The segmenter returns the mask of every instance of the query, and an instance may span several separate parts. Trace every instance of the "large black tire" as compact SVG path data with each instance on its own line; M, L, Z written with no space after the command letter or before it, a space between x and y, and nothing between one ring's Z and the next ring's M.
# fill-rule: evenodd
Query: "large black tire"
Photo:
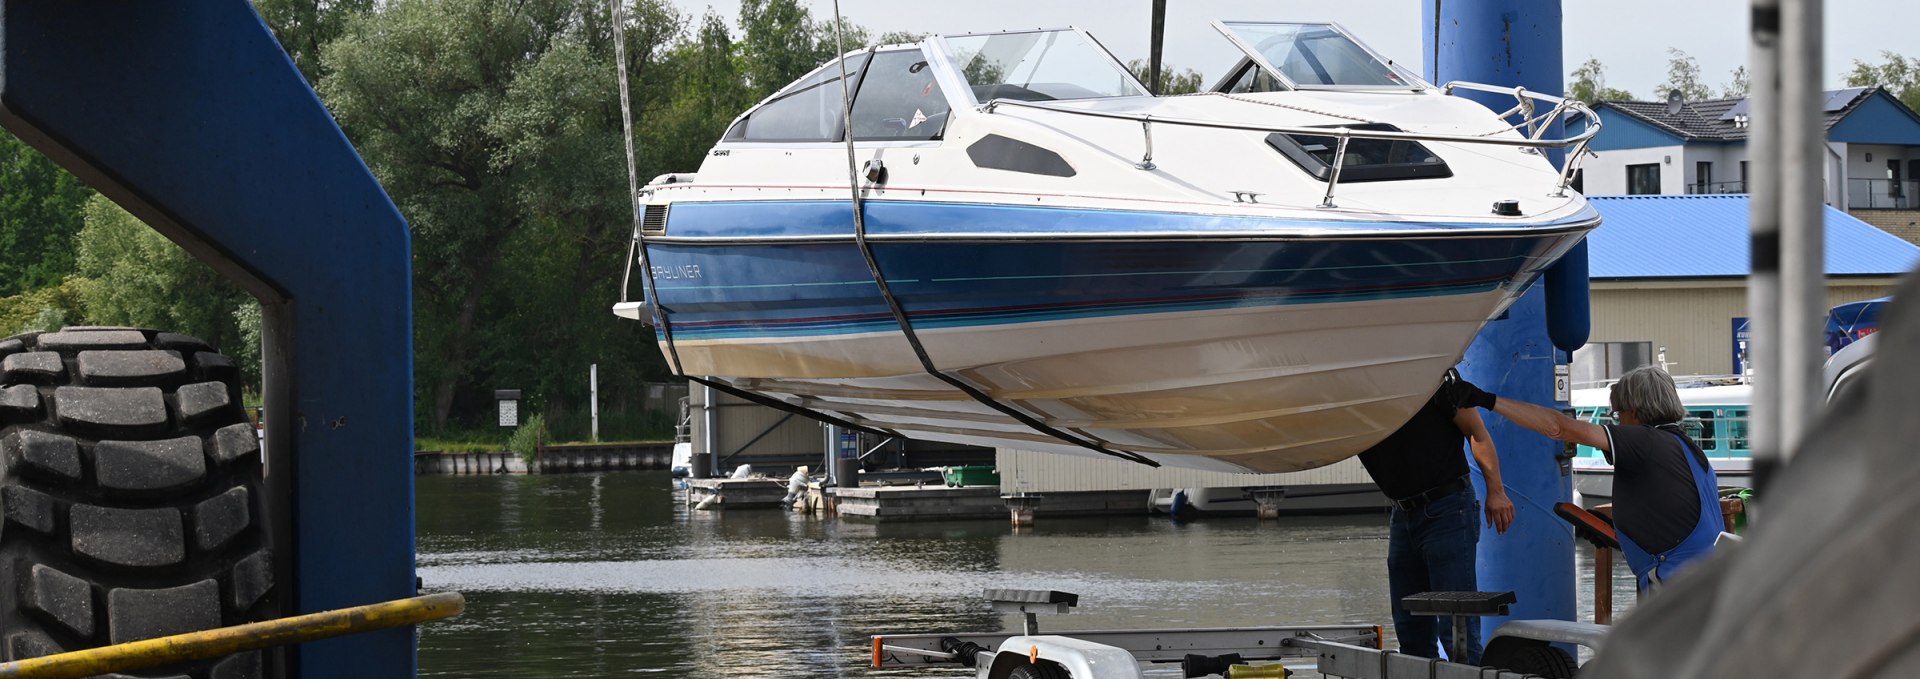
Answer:
M1553 679L1572 679L1576 670L1575 661L1566 652L1543 641L1513 637L1500 637L1491 641L1484 650L1482 656L1482 666Z
M273 608L271 552L262 507L262 459L256 431L244 414L235 364L195 337L121 328L68 328L58 332L31 333L0 340L0 510L0 657L14 660L265 619ZM269 662L256 652L142 672L146 676L243 679L265 676Z

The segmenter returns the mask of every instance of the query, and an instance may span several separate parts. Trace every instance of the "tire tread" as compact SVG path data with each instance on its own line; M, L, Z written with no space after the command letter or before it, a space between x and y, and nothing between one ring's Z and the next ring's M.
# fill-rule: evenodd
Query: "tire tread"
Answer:
M238 370L204 342L188 336L125 328L71 328L0 338L0 522L0 660L15 660L188 631L270 619L277 606L266 520L261 516L262 464L257 435L239 405ZM255 652L136 673L142 677L249 679L268 676L277 654Z

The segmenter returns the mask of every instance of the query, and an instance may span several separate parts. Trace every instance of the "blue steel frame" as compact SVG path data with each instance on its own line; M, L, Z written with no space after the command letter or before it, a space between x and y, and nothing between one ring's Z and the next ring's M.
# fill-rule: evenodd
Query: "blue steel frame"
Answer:
M1498 451L1502 476L1517 511L1513 526L1505 536L1483 531L1479 555L1479 588L1486 591L1515 591L1518 596L1509 616L1481 618L1484 638L1508 619L1575 619L1574 543L1571 529L1551 511L1554 503L1571 499L1571 478L1561 472L1555 456L1561 445L1495 416L1485 416ZM1562 13L1560 0L1423 0L1424 45L1428 60L1425 76L1432 82L1459 80L1524 87L1535 92L1562 94ZM1554 404L1553 367L1586 341L1587 306L1586 251L1583 243L1543 276L1546 285L1536 286L1511 307L1506 318L1489 323L1470 347L1461 366L1464 377L1493 393L1537 404ZM1484 479L1475 474L1475 486L1484 494ZM1508 102L1494 105L1498 111L1512 104Z
M415 590L412 468L412 368L409 240L406 222L247 1L135 2L0 0L0 124L244 287L263 303L267 325L265 379L270 480L276 491L266 511L276 531L276 587L284 614L309 612L411 596ZM399 629L315 643L289 651L294 677L412 677L415 669L412 632Z

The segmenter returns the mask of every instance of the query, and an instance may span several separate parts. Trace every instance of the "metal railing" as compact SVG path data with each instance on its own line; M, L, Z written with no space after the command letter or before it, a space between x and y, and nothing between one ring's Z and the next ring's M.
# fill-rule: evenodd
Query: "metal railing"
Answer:
M1156 116L1149 114L1113 112L1063 108L1038 102L996 99L981 104L978 110L991 115L999 107L1008 106L1076 115L1133 121L1141 124L1145 151L1136 168L1150 171L1157 168L1152 161L1152 123L1182 126L1332 137L1337 140L1326 193L1320 207L1331 208L1340 169L1344 163L1348 139L1354 138L1510 146L1537 153L1539 149L1571 148L1551 196L1564 197L1592 138L1600 132L1601 122L1586 105L1578 101L1529 91L1522 87L1507 87L1456 81L1448 83L1441 88L1443 94L1452 95L1456 89L1513 95L1517 104L1495 117L1509 125L1478 135L1468 135L1326 127L1260 125ZM1544 138L1552 124L1569 113L1580 116L1588 123L1579 133L1552 139ZM1540 102L1552 105L1545 113L1540 113ZM1503 135L1518 131L1518 137Z
M1889 179L1851 178L1847 180L1848 195L1847 200L1847 209L1920 209L1920 181L1894 181Z
M456 616L464 610L465 600L459 592L446 592L397 600L122 643L21 660L0 664L0 677L28 679L70 679L125 672L206 659L242 652L412 625Z
M1685 185L1685 194L1692 195L1746 194L1748 190L1746 181L1726 181L1726 182L1690 183Z

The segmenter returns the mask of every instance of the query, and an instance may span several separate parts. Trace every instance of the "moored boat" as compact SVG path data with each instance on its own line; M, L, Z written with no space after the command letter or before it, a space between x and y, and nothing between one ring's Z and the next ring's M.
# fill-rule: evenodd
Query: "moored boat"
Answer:
M1327 24L1216 24L1246 55L1211 92L1155 98L1088 34L1070 29L953 36L851 52L811 73L739 116L694 175L665 175L648 185L634 261L645 298L616 305L617 314L651 323L673 369L724 390L892 435L1231 471L1281 472L1316 467L1351 456L1393 431L1429 396L1487 319L1499 314L1599 219L1540 150L1582 145L1598 128L1550 139L1548 125L1581 105L1525 91L1457 83L1435 88ZM1502 96L1514 107L1502 115L1459 93L1470 90Z

